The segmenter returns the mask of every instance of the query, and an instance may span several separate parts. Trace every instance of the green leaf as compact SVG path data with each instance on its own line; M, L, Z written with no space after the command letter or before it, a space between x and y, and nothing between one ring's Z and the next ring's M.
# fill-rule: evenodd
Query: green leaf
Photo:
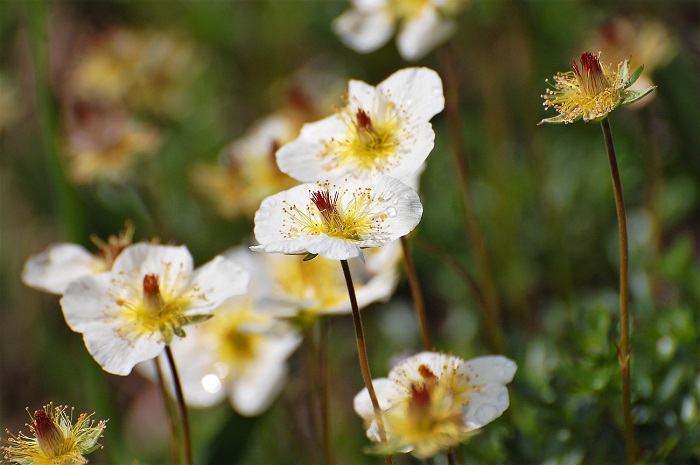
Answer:
M625 96L619 106L625 106L635 102L639 100L647 95L653 91L657 86L653 86L647 89L639 91L627 91Z
M644 65L640 65L635 71L626 81L624 76L623 79L625 82L625 88L627 88L633 84L639 78L643 71L644 67Z

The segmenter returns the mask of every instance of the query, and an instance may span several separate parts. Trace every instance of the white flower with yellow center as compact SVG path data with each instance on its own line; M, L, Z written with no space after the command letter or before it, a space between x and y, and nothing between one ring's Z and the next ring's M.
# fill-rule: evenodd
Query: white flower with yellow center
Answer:
M217 306L227 298L244 293L249 276L238 265L219 256L193 272L193 260L186 247L137 244L127 248L118 256L109 272L84 277L72 282L64 293L61 304L66 321L73 331L82 333L87 349L105 371L119 375L128 375L136 363L156 357L172 340L174 335L185 336L183 326L206 319Z
M255 216L255 236L260 245L250 248L256 251L291 254L316 254L332 260L347 260L361 255L361 249L382 246L407 234L419 223L423 209L417 193L410 187L391 177L385 176L364 182L349 180L339 183L304 184L271 196L264 200Z
M511 381L517 368L514 362L502 356L479 357L468 361L455 356L432 352L423 352L399 362L390 372L388 378L380 378L373 381L386 430L387 442L376 447L379 453L408 452L419 458L427 458L456 445L467 437L470 432L481 427L499 417L510 404L506 384ZM374 411L367 390L363 389L354 399L354 410L366 422L368 438L379 443L380 437Z
M404 59L414 61L423 57L436 47L447 40L454 32L456 25L453 19L464 7L466 0L351 0L352 7L332 22L332 29L346 46L360 53L369 53L378 49L388 41L395 31L397 23L401 23L397 39L397 48Z
M361 81L351 80L349 84L348 103L341 111L322 120L304 125L298 138L277 150L277 163L282 171L303 182L310 182L344 177L365 178L387 175L403 180L417 172L433 148L435 135L429 120L444 108L444 99L441 79L435 71L425 68L406 68L395 73L375 87Z
M62 295L70 283L81 277L110 270L116 258L127 246L131 245L134 229L127 225L127 229L118 235L111 235L106 242L94 236L90 238L98 248L98 254L93 254L78 244L66 243L51 244L45 251L30 257L24 265L21 275L22 282L33 288L54 294Z

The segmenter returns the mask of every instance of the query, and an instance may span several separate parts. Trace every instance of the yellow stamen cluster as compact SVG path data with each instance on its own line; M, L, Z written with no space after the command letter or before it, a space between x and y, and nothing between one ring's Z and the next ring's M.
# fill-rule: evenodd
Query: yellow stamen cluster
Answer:
M623 101L626 85L620 75L620 69L614 71L607 66L600 63L599 57L587 51L581 57L581 69L575 62L571 63L572 71L558 74L554 76L554 83L551 89L547 89L543 96L545 108L553 107L561 116L564 123L570 123L582 117L586 121L601 119L617 107Z
M413 454L420 458L430 457L459 443L466 434L462 418L462 410L468 402L469 388L457 375L455 366L438 377L425 365L419 365L418 370L421 379L413 379L407 387L408 393L405 399L385 414L385 421L398 449L408 445L413 445Z
M135 228L132 224L127 224L125 230L120 232L118 236L114 235L109 236L106 242L95 235L90 236L90 240L98 247L100 255L104 261L106 270L110 270L114 262L122 251L133 243L133 236Z
M120 336L128 340L132 340L137 337L159 334L167 344L175 334L183 336L182 326L192 323L191 318L183 313L192 301L198 298L204 299L196 287L178 295L177 291L180 287L177 282L171 290L160 285L164 282L169 282L167 278L171 266L166 266L162 279L157 274L150 274L143 276L140 288L133 284L129 284L134 297L130 299L118 299L116 303L120 306L121 316L124 322L121 326L119 332ZM178 269L178 277L183 276Z
M7 441L10 445L2 448L4 459L10 462L21 464L44 465L72 465L88 463L83 456L101 447L97 442L106 425L104 420L95 424L94 420L90 420L91 414L80 414L74 425L72 407L69 416L66 412L67 406L53 407L53 404L48 404L41 410L36 411L34 415L30 414L31 422L28 426L32 436L28 436L21 432L16 436L8 432L11 436Z
M370 210L373 203L372 188L362 188L351 192L347 190L331 194L327 183L321 185L319 191L309 192L311 202L306 205L303 210L296 206L285 201L283 211L290 219L283 221L283 234L288 238L293 238L302 235L321 235L353 241L366 240L381 232L381 224L387 218L386 214L375 214Z
M342 139L334 139L328 146L324 155L333 157L334 166L349 164L359 169L385 171L392 164L390 159L396 154L401 136L401 122L396 107L392 102L382 98L378 105L377 111L369 112L361 108L354 110L355 105L349 105L346 110L341 116L347 127L347 136Z

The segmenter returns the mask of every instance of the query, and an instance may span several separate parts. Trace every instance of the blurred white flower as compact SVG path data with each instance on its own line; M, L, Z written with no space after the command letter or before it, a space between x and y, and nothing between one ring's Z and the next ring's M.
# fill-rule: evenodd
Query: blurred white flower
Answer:
M105 371L119 375L128 375L136 363L156 357L172 340L174 335L184 336L183 326L205 320L219 304L228 298L245 292L249 275L230 260L218 257L193 272L193 260L186 247L165 246L146 244L136 244L125 249L116 259L110 271L80 278L69 285L60 301L66 321L73 331L82 333L87 349Z
M63 294L70 283L75 280L86 275L95 274L110 270L117 256L128 246L132 244L133 228L129 227L117 236L110 236L105 242L94 236L90 239L98 246L98 254L92 254L80 245L69 243L59 243L50 245L44 252L31 256L24 265L21 275L22 282L33 288L58 295Z
M338 184L327 182L320 184L304 184L274 195L264 200L255 216L255 236L260 245L250 248L256 251L291 254L316 254L332 260L345 260L360 256L363 248L380 247L407 234L419 223L423 209L417 193L410 187L391 177L383 176L366 182L347 180Z
M298 138L277 150L277 163L282 171L303 182L311 182L344 177L364 178L388 175L404 181L419 170L433 148L435 135L429 120L444 108L444 99L441 79L436 72L427 68L406 68L395 73L375 87L354 79L349 82L348 103L340 112L319 121L304 125Z
M456 445L472 432L499 417L510 404L506 384L511 381L517 368L514 362L502 356L485 356L466 361L459 357L433 352L423 352L399 362L390 372L388 377L373 380L386 431L387 442L376 446L379 453L410 452L418 458L427 458ZM374 411L366 387L354 398L354 410L366 422L368 438L379 443L380 437Z
M464 8L466 0L351 0L352 7L333 21L332 28L345 45L360 53L369 53L378 49L388 41L400 22L397 40L397 47L402 57L410 62L421 59L436 47L446 41L454 32L456 24L453 18Z

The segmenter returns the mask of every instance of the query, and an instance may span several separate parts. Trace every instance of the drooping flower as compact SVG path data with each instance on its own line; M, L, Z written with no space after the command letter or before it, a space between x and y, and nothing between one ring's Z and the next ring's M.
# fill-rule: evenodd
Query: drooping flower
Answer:
M27 424L31 433L31 437L21 432L17 435L13 435L7 440L9 446L1 447L6 461L23 465L75 465L88 463L84 456L102 447L98 442L106 425L105 419L96 423L89 418L94 414L80 414L77 421L73 423L73 409L70 410L70 415L66 413L67 407L63 406L53 407L53 404L48 404L41 410L37 410L31 418L31 424Z
M334 20L331 27L345 45L360 53L369 53L376 50L386 43L394 33L397 23L401 23L397 39L398 51L405 60L414 61L423 57L436 47L447 40L454 32L456 25L453 18L464 9L467 0L351 0L353 7Z
M406 68L395 73L375 87L361 81L351 80L349 84L348 103L340 112L317 122L304 125L298 138L284 146L277 153L277 162L282 171L303 182L312 182L345 177L364 178L388 175L405 181L419 169L433 148L435 135L429 120L444 108L444 99L441 80L435 71L425 68Z
M116 259L110 271L84 277L72 282L64 293L61 304L66 321L73 331L82 333L87 349L105 371L119 375L128 375L136 363L156 357L175 336L185 336L183 326L205 320L218 305L228 298L243 293L247 287L248 274L230 260L218 257L193 272L193 259L186 247L137 244L125 249Z
M669 62L677 54L677 47L676 40L668 26L661 21L635 16L619 16L606 21L593 35L587 48L591 50L599 50L613 62L620 62L630 57L630 66L644 65L644 72L635 83L630 86L629 90L642 90L655 85L651 77L656 69ZM651 102L655 94L651 93L649 97L635 103L632 108L639 108Z
M353 180L335 183L304 184L274 195L264 200L255 216L255 236L260 245L250 248L256 251L291 254L316 254L332 260L345 260L360 256L363 248L380 247L409 233L419 223L422 213L422 206L417 193L410 187L391 177L384 176L364 182Z
M58 295L63 294L70 283L75 280L86 275L95 274L110 270L117 256L132 243L134 228L128 225L126 229L118 235L112 235L105 242L94 236L90 239L98 246L98 254L92 254L79 244L65 243L51 244L44 252L31 256L24 265L21 275L22 282L33 288Z
M378 453L410 452L416 457L427 458L456 445L468 437L470 433L499 417L509 405L508 391L505 385L511 381L517 368L514 362L502 356L485 356L466 361L460 357L432 352L422 352L398 363L390 372L388 377L373 380L386 431L387 441L375 447ZM366 422L368 438L379 443L380 437L375 415L367 390L363 389L354 399L354 410Z
M628 105L637 101L653 91L654 87L639 91L627 90L641 75L643 69L641 65L631 76L629 72L629 58L619 64L616 71L609 66L602 63L597 55L586 51L580 56L581 67L573 60L571 64L572 71L558 74L554 76L554 84L542 95L545 108L553 108L560 114L554 117L544 119L538 124L549 123L570 123L581 119L585 122L597 122L602 120L612 111L618 107Z

